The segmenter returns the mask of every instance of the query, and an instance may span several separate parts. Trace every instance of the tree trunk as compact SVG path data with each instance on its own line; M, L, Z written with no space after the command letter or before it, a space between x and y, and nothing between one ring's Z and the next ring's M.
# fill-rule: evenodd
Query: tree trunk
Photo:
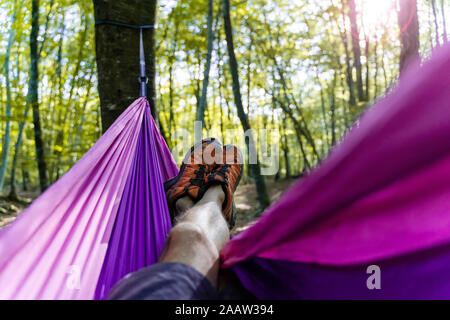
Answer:
M398 22L400 30L400 36L401 48L399 68L401 77L403 73L409 66L420 63L419 46L419 25L417 11L417 5L416 0L399 0Z
M272 93L272 96L279 105L285 114L287 114L291 120L292 121L296 136L304 162L304 166L306 166L310 170L311 166L307 158L306 152L303 143L302 138L304 136L306 140L306 133L297 119L294 115L291 109L281 101L275 97L275 93Z
M221 40L221 34L220 29L221 28L217 27L217 65L216 67L218 71L218 91L219 95L220 121L221 138L224 143L226 140L225 134L224 117L223 104L222 81L223 69L221 63L222 59L221 46L220 48ZM221 15L221 12L218 12L218 16Z
M33 113L34 134L35 142L36 155L39 174L39 180L41 192L42 192L48 187L46 165L45 158L44 145L42 137L41 124L39 112L38 89L38 83L39 79L38 70L38 64L39 60L38 51L39 16L39 0L32 0L32 13L30 39L30 68L29 91L28 99L32 109Z
M441 12L443 24L443 32L444 42L447 42L448 40L447 33L446 20L445 11L444 0L441 0L440 2L441 8Z
M367 35L366 34L365 42L366 48L365 46L366 65L366 69L365 88L365 101L369 101L370 97L369 85L370 83L370 65L369 61L370 47L370 41Z
M179 25L178 19L174 18L175 22L174 39L172 43L173 47L172 48L171 56L169 58L169 119L168 128L169 134L175 130L174 107L174 97L173 78L173 74L174 64L176 60L176 54L178 41ZM166 142L172 144L170 139Z
M26 191L28 190L27 185L28 177L28 173L24 168L22 165L22 188L25 192Z
M292 120L294 124L294 127L298 128L298 132L302 134L305 138L307 142L312 148L315 157L320 161L320 156L316 148L314 140L309 129L306 121L300 106L292 95L288 95L288 89L286 81L284 74L281 69L276 63L276 59L273 57L274 62L278 72L281 82L283 90L284 95L286 100L289 104L292 103L296 108L296 110L300 116L300 121L302 122L297 121L288 105L284 110L289 113Z
M331 147L335 146L337 140L336 139L336 122L335 111L336 107L335 100L335 96L336 78L336 74L334 75L333 84L330 93L331 107L330 105L331 121ZM346 122L347 124L347 119Z
M359 42L359 31L357 21L357 14L355 2L354 0L348 0L349 11L348 14L350 20L351 26L352 46L354 58L354 65L356 70L357 80L357 87L358 97L359 101L365 101L365 98L363 88L362 70L361 59L361 50Z
M9 198L12 199L18 199L15 186L15 181L17 162L20 151L22 140L23 133L25 125L26 124L25 119L27 118L29 109L27 105L23 115L24 119L24 121L19 124L19 130L17 140L15 144L15 148L12 165L10 181L10 189Z
M318 70L316 70L316 75L317 81L320 87L321 108L325 132L325 139L328 149L330 146L329 137L328 130L329 132L325 106L325 102L322 85L320 81L319 74Z
M139 71L139 30L114 25L100 24L95 29L97 67L98 71L98 87L99 91L103 132L105 132L117 118L139 95L139 85L138 81ZM94 0L94 9L95 21L108 20L137 25L156 25L157 0L116 0L112 1L102 0ZM155 71L155 28L143 30L143 34L146 65L146 73L149 80L147 86L147 97L149 101L153 117L157 122Z
M238 114L240 120L245 133L250 129L250 125L246 114L243 107L239 81L238 66L234 51L234 47L230 14L230 0L222 0L222 10L224 21L224 26L228 51L229 57L230 73L231 71L233 93ZM261 209L263 209L270 205L270 200L267 191L265 180L260 171L260 164L258 159L255 164L250 164L253 176L256 186ZM250 131L249 137L249 141L246 141L249 153L257 154L255 142L253 136Z
M204 72L203 83L201 97L198 106L196 118L197 121L201 121L203 126L205 123L204 119L205 113L207 106L207 93L209 78L211 63L212 54L214 37L213 28L213 0L208 0L207 26L207 51L205 67Z
M344 30L341 29L338 21L337 24L340 34L344 47L345 52L346 72L346 77L349 90L349 104L354 107L356 106L356 99L354 93L354 83L353 79L351 63L349 50L348 46L348 42L346 28L345 17L343 13L342 15L344 26Z
M378 95L378 75L379 71L378 58L378 52L377 54L378 48L378 41L379 40L375 39L374 53L375 65L374 84L374 100L377 99Z
M285 178L287 179L291 178L291 174L289 158L289 148L287 136L286 132L287 130L287 123L286 118L283 114L282 120L283 124L283 138L284 142L283 145L284 147L283 148L285 163L286 174Z
M432 9L434 18L435 30L435 36L436 44L439 48L440 44L439 37L439 32L438 21L436 9L436 2L435 0L431 0Z
M20 153L21 143L22 145L22 139L24 128L26 124L26 120L28 116L29 108L28 103L25 107L25 110L23 114L23 121L19 123L19 130L15 146L14 154L13 159L10 180L10 192L8 198L15 200L19 200L16 192L16 172L18 157ZM46 17L46 21L44 31L43 39L41 43L40 42L40 47L38 51L38 58L40 58L47 38L50 16L53 10L54 0L50 1L50 7ZM20 69L19 64L20 54L17 54L17 69L19 75ZM51 97L53 94L53 88L52 86Z
M11 123L9 120L12 115L12 108L11 85L9 75L9 65L12 47L15 39L16 29L14 25L16 21L18 13L21 7L22 3L20 3L18 8L15 7L17 5L17 1L15 1L14 11L12 18L11 27L8 39L8 41L4 58L4 70L6 86L6 120L5 131L3 141L2 153L0 171L0 193L3 189L7 169L8 165L10 145L11 135Z

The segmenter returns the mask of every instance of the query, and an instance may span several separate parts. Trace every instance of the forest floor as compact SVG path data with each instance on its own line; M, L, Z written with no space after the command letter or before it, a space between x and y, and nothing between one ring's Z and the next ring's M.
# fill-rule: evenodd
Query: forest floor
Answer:
M14 201L10 200L7 196L0 196L0 229L13 221L39 194L39 191L29 192L23 191L18 193L19 201Z
M248 228L257 220L259 204L257 197L256 187L255 184L243 184L238 186L235 192L234 198L237 211L236 225L232 231L232 235L236 235ZM267 188L271 202L272 204L279 199L282 194L296 179L283 179L278 181L268 180L267 183Z
M254 184L244 184L239 185L235 193L235 202L237 210L237 216L236 225L232 232L235 235L246 229L254 223L257 218L258 204L256 188ZM13 221L39 194L38 192L33 192L19 192L20 201L11 201L5 196L0 196L0 229ZM272 203L276 201L286 189L290 186L294 179L285 179L277 181L267 181L267 187Z

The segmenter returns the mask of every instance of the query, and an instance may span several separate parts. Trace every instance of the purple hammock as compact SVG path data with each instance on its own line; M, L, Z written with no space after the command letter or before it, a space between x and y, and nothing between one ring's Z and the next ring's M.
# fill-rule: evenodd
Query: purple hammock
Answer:
M267 209L259 221L227 244L221 255L223 268L232 268L247 289L260 299L450 299L450 44L439 50L418 70L413 68L401 80L394 92L371 108L324 162L306 177L293 185L276 204ZM104 299L113 285L126 274L155 262L171 226L162 183L177 173L177 167L151 116L147 101L142 97L133 103L78 163L27 208L15 221L0 232L0 299ZM367 266L379 266L381 289L368 289Z

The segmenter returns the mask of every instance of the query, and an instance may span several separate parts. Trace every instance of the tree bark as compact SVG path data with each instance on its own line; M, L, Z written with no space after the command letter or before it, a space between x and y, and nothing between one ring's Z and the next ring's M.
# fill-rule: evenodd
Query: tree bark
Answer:
M38 89L38 83L39 79L38 68L39 57L38 52L38 44L39 22L39 0L32 0L32 13L30 39L30 68L29 91L28 99L32 109L33 113L34 134L35 142L36 156L39 174L40 189L42 193L48 186L46 165L45 158L44 143L42 137L41 122L39 112Z
M400 69L400 77L409 66L420 63L419 46L419 26L416 0L399 0L398 22L400 30L400 36L401 48L399 68Z
M286 174L285 178L287 179L291 178L291 174L289 158L289 148L287 134L286 135L287 127L287 123L285 115L284 114L282 118L283 128L283 148L285 163Z
M18 156L19 155L21 146L23 133L26 122L25 121L25 120L19 124L19 130L17 140L15 144L15 150L13 158L11 173L10 182L10 192L8 197L15 200L18 199L17 192L16 194L15 181L16 171ZM23 115L24 119L27 119L29 109L27 105Z
M202 89L200 100L198 106L196 118L197 121L201 121L204 127L205 122L204 119L205 115L205 111L207 107L207 93L211 63L212 54L213 48L214 35L213 28L213 0L208 0L207 26L207 52L204 73Z
M351 26L352 46L354 58L354 65L356 70L357 80L357 87L358 97L359 101L366 101L363 88L362 70L361 59L361 50L359 40L360 40L359 35L359 30L357 22L357 14L355 2L354 0L348 0L349 11L348 14L350 20Z
M178 41L179 25L179 21L175 16L174 20L175 26L174 35L174 39L172 42L172 50L171 54L169 58L169 119L168 128L169 134L175 130L174 107L174 97L173 78L173 74L174 64L176 60L176 54ZM170 139L166 142L171 143Z
M336 77L336 72L333 79L333 84L330 91L330 97L331 103L330 107L331 119L331 147L335 146L337 140L336 137L336 122L335 111L336 107L335 98ZM347 124L347 119L346 122Z
M344 30L341 29L337 20L337 25L344 47L345 52L346 72L346 77L349 90L349 104L354 107L356 106L356 99L354 93L354 82L352 73L352 69L349 50L348 46L348 42L346 29L345 18L344 14L342 12L342 16L344 25Z
M116 119L139 95L139 85L138 81L139 71L139 30L114 25L100 24L95 27L97 70L98 68L98 85L99 91L103 132L105 132ZM156 25L157 0L116 0L112 1L104 0L94 0L94 9L95 21L108 20L137 25ZM155 28L143 30L143 34L146 68L146 73L149 80L147 86L147 97L149 101L153 117L157 122L155 71Z
M365 41L365 45L366 67L365 89L365 101L369 101L370 97L369 85L370 83L370 60L369 54L370 56L370 41L367 35L366 36Z
M14 25L16 21L19 10L21 9L22 4L21 2L16 9L17 1L15 1L14 5L14 12L12 18L11 27L8 39L5 56L4 57L4 70L6 86L6 120L5 131L3 141L2 153L0 171L0 193L3 189L7 169L9 157L11 134L11 123L9 119L12 115L12 106L11 87L10 78L9 65L11 54L11 50L14 43L16 33L16 29Z
M232 29L230 14L230 0L222 0L222 12L224 20L224 26L229 57L229 62L232 79L232 85L234 98L239 118L243 128L246 132L251 129L248 119L243 107L240 89L237 60L235 56ZM257 189L258 197L261 209L263 209L270 205L270 200L267 191L265 180L260 171L260 164L258 159L255 164L250 164L250 165ZM249 137L250 141L246 141L248 151L256 154L256 145L252 134L250 132Z
M444 42L447 42L448 40L447 33L446 20L445 11L444 0L441 0L440 2L441 8L441 12L443 24L443 32Z
M435 30L435 36L436 44L439 48L440 44L439 37L439 32L438 21L436 9L436 2L435 0L431 0L432 9L434 18Z

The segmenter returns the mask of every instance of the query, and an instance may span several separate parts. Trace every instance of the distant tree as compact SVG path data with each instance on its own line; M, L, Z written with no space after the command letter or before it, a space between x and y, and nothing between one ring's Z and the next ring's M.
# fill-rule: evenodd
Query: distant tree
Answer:
M29 87L28 102L31 106L33 113L34 134L36 155L39 174L39 181L41 192L42 192L48 187L46 163L44 156L45 155L44 148L44 143L42 137L41 123L40 119L38 90L39 82L38 66L39 60L38 44L39 24L39 0L32 0L32 7L31 29L30 36L30 68Z
M361 50L359 42L360 42L359 34L359 30L357 20L357 12L356 7L355 0L348 0L348 8L349 6L348 14L350 22L350 26L352 42L352 46L354 58L354 65L356 70L358 99L361 101L366 101L363 88L362 70L361 57Z
M14 12L12 16L11 23L11 28L9 33L5 56L4 57L4 62L3 66L6 84L6 122L2 151L0 170L0 191L4 190L3 189L8 163L10 146L11 134L11 123L9 119L12 115L12 101L11 92L10 69L10 64L11 50L15 41L16 32L16 28L14 25L16 21L17 17L22 5L22 1L19 2L15 1L14 4Z
M400 75L411 65L420 62L419 47L420 47L419 38L419 24L417 12L417 5L416 0L399 0L398 21L400 32L401 51L400 56L400 61L399 65Z
M228 51L230 70L232 78L233 93L239 119L245 132L251 129L247 114L245 112L243 107L239 80L238 65L234 50L233 33L230 15L230 0L222 0L222 10L224 21L224 26ZM253 164L249 164L251 169L252 174L255 181L259 201L261 209L263 209L270 205L270 200L268 195L264 176L261 175L261 170L259 160L258 160ZM250 131L248 142L246 141L249 153L257 154L256 146L256 142Z
M26 105L23 115L24 121L19 123L19 130L16 141L14 150L14 154L12 164L10 179L10 192L8 197L13 200L18 200L16 189L16 169L19 156L20 148L21 150L23 132L26 124L25 120L27 119L29 110L29 105ZM49 10L47 14L45 26L45 32L44 30L43 40L40 45L38 52L38 59L40 58L47 36L49 25L50 16L53 8L54 0L51 0ZM16 67L19 68L19 66Z
M434 18L435 30L435 35L436 45L440 47L439 34L438 20L436 6L436 2L435 0L431 0L432 9Z
M208 0L207 23L207 50L206 61L204 71L202 90L200 99L198 105L196 120L202 122L202 125L204 125L204 120L205 112L207 105L207 94L209 79L209 75L211 66L211 62L213 46L214 37L213 28L213 0Z
M446 17L445 13L445 9L444 0L442 0L440 1L441 7L441 11L443 26L443 32L444 42L446 42L448 41L447 34Z

